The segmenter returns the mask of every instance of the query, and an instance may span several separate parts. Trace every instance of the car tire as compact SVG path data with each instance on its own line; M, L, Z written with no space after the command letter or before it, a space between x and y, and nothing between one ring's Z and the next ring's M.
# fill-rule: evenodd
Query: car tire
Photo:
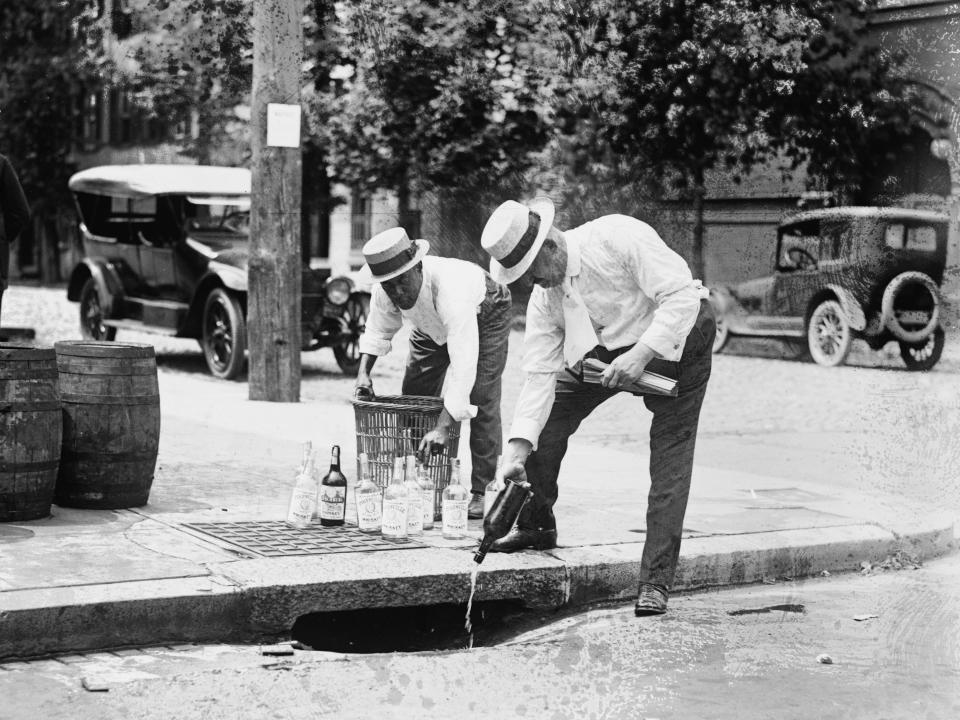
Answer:
M715 310L715 317L716 333L713 344L712 351L715 353L720 353L728 342L729 336L729 328L723 314Z
M103 322L102 302L98 290L96 281L89 277L81 289L79 301L80 331L83 339L94 341L111 341L115 339L117 330L113 327L106 326Z
M202 321L202 338L201 343L205 359L211 374L221 379L232 380L239 376L244 368L247 343L247 330L242 306L238 297L222 288L214 288L205 300Z
M807 333L808 345L811 357L818 365L829 367L839 366L844 363L851 349L853 336L849 323L838 300L829 299L823 301L813 310L808 323Z
M881 302L881 314L885 326L898 341L915 344L924 342L940 324L941 300L939 288L930 276L922 272L908 271L895 276L885 288ZM920 286L929 294L930 316L925 326L917 330L906 329L896 314L898 300L902 300L904 293L911 286Z
M910 343L898 341L901 356L908 370L915 371L926 371L932 369L938 362L943 352L945 341L945 332L939 325L935 330L925 341L918 343Z
M356 376L360 362L359 339L365 329L366 318L369 312L370 296L365 293L356 293L350 297L345 305L344 318L349 329L349 337L345 338L342 343L334 346L333 351L337 363L343 373L350 376Z

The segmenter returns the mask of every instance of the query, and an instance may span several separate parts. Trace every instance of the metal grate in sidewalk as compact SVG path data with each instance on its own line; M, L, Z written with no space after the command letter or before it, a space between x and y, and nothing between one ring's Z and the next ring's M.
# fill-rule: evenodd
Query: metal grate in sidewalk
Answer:
M362 533L354 526L326 527L318 525L302 529L294 528L281 521L245 521L239 522L192 523L182 525L186 528L204 534L258 556L269 557L423 548L428 546L411 540L393 541L386 540L379 535Z

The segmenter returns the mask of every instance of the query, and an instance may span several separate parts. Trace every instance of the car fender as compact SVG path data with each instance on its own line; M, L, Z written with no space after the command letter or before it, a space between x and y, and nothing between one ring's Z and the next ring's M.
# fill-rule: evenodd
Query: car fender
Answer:
M348 272L343 275L352 282L355 291L371 294L373 289L373 282L372 275L367 265L363 265L360 269Z
M721 319L729 332L736 333L744 329L746 314L736 297L728 287L722 286L709 287L709 295L708 300L714 312L715 317Z
M73 271L69 280L67 298L72 301L79 301L82 288L88 277L92 278L96 284L103 313L105 317L110 317L113 313L115 302L124 295L122 283L116 270L110 262L88 258L83 258Z
M715 313L721 313L726 314L732 311L736 305L736 302L729 290L726 287L720 286L710 287L708 299Z
M226 288L234 291L246 293L248 290L248 277L246 269L212 260L208 265L208 276L213 275L217 277Z
M826 286L836 297L851 329L859 332L864 330L867 325L867 321L865 313L861 305L850 291L838 285L831 284Z

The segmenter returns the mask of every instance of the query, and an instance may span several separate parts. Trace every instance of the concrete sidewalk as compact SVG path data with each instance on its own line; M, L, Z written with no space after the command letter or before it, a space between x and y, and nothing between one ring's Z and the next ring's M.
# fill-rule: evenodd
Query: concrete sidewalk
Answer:
M312 440L317 448L339 443L349 481L355 481L355 419L349 401L278 404L247 401L247 386L184 373L161 373L162 432L158 468L148 506L129 510L97 511L54 507L52 518L25 523L0 523L0 659L100 648L172 642L241 640L286 634L298 617L310 612L467 602L479 521L471 521L471 539L444 541L438 528L422 536L427 547L280 557L259 557L189 528L184 524L283 519L302 441ZM797 483L697 466L675 588L684 590L859 570L861 562L880 562L897 552L926 560L953 549L953 517L899 498L857 495L836 486ZM488 556L481 567L475 601L510 599L532 606L549 607L634 596L642 546L647 478L647 457L588 446L574 438L564 465L558 507L560 547L552 551ZM460 457L470 460L463 437Z

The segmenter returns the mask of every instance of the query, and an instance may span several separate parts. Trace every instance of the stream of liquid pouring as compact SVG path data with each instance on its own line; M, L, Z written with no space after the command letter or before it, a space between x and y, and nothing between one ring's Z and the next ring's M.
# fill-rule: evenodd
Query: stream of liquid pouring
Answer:
M466 610L465 623L465 628L466 632L471 634L470 641L470 646L471 648L473 639L472 634L471 612L473 599L475 593L477 580L479 569L479 565L474 565L471 571L471 588Z

